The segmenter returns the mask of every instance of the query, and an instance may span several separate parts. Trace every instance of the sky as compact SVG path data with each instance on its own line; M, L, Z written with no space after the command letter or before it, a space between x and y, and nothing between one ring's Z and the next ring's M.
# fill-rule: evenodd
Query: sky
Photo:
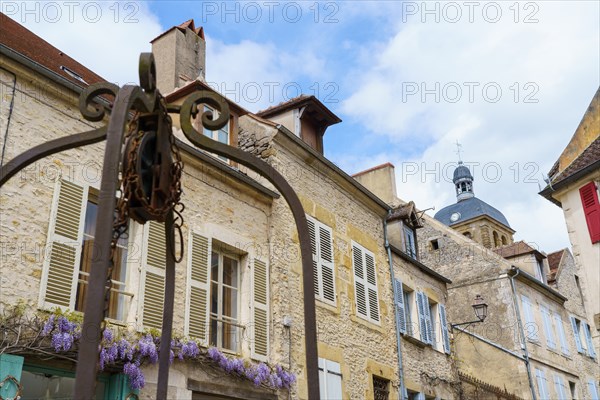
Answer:
M251 1L53 2L1 1L1 11L105 78L120 85L136 81L138 53L152 50L149 41L167 29L192 18L197 26L204 26L207 44L206 79L209 84L249 110L255 112L303 93L315 95L344 121L327 129L324 140L325 155L350 175L387 161L395 165L398 197L414 201L419 209L440 209L456 201L451 177L459 157L456 142L460 143L460 157L473 173L475 195L503 212L516 233L515 240L524 240L542 251L551 252L570 245L561 209L537 194L545 185L543 179L573 134L600 83L600 2L596 1L341 1Z

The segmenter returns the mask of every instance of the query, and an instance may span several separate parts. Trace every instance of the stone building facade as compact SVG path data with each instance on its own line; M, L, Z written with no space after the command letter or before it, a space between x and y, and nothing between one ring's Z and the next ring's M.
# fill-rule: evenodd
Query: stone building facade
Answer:
M596 348L600 347L600 297L598 289L600 285L600 275L598 268L600 260L600 103L600 90L598 88L569 142L548 173L548 185L539 194L563 209L567 229L577 267L577 273L581 280L582 291L586 302L586 316L592 326L592 335Z
M323 156L322 137L328 126L340 120L314 97L302 97L255 115L230 101L231 118L227 126L218 132L203 132L216 140L237 146L267 161L285 176L301 198L313 237L313 243L321 398L455 398L460 396L453 386L457 381L440 315L446 301L446 278L404 256L405 252L386 246L386 221L392 208ZM183 257L176 270L174 336L182 347L190 338L199 348L200 356L189 356L177 348L170 372L168 397L182 399L228 398L237 399L307 398L302 273L296 228L288 205L267 181L233 162L196 149L182 136L178 115L171 115L185 170L182 182L184 191ZM104 143L45 157L11 179L0 192L2 249L1 307L4 314L43 322L53 317L63 325L42 324L48 336L39 342L38 352L14 348L2 347L0 358L3 373L22 383L23 396L39 396L38 391L59 383L61 394L69 397L74 378L76 346L55 342L55 334L81 319L93 245L96 207ZM92 124L82 118L77 106L79 94L86 85L103 79L2 14L1 68L3 101L1 120L9 135L2 137L3 163L36 144L95 128L107 122ZM106 320L108 329L120 338L138 337L148 349L161 326L165 247L160 223L132 224L117 247ZM161 91L169 103L181 104L190 94L209 89L204 82L203 31L190 20L153 40ZM148 354L139 367L146 381L140 391L134 388L135 379L123 373L123 363L108 363L98 375L97 394L99 398L155 397L158 369ZM415 319L431 315L423 328L410 329L414 338L403 337L399 351L393 274L407 287L424 295L431 309L414 310ZM266 367L268 379L256 386L246 372L227 371L237 359L245 369ZM188 50L200 58L172 65L162 61ZM297 377L289 389L276 387L281 368ZM44 89L43 98L23 87L25 83ZM17 38L32 44L30 52ZM4 387L3 397L10 396L10 387ZM106 335L103 346L114 341ZM48 350L56 357L47 360Z

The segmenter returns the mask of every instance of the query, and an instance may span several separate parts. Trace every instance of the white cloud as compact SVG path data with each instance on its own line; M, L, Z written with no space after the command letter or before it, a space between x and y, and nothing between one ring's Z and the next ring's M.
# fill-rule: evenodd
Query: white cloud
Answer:
M138 61L140 53L151 51L150 41L163 31L156 16L152 14L144 2L93 2L5 2L1 9L9 16L39 36L109 81L115 82L121 85L130 82L138 84ZM6 9L9 5L15 7Z
M464 10L460 23L448 23L441 14L440 23L435 23L433 15L403 15L407 23L398 23L396 33L362 66L362 81L351 96L342 104L344 112L354 121L367 120L370 124L364 127L373 135L386 137L403 152L414 142L425 143L426 150L417 159L407 159L400 153L389 159L396 164L399 196L408 200L413 199L423 208L435 205L437 210L455 201L453 185L439 176L445 165L456 162L454 141L458 140L464 145L463 160L479 163L474 172L476 195L502 211L517 232L517 237L538 243L547 251L569 245L561 210L538 195L538 185L571 137L599 84L599 4L595 2L579 2L569 7L560 2L537 2L538 9L527 9L520 3L519 23L514 23L513 3L502 3L502 17L498 23L488 23L480 13L474 12L474 23L469 22ZM523 18L533 12L538 23L523 23ZM503 90L496 103L494 88ZM469 84L473 87L473 100L469 102ZM457 88L461 89L462 95L454 102ZM417 91L412 96L407 88ZM489 91L481 91L487 83ZM531 104L525 100L538 100Z

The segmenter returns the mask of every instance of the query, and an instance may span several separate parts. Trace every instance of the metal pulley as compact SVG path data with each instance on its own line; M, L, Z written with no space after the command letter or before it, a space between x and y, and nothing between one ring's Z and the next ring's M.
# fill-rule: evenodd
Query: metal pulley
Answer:
M174 161L173 139L169 122L159 118L158 112L139 116L132 133L127 139L122 166L124 193L128 210L129 216L139 223L143 224L151 220L164 222L168 211L179 202L181 191L180 187L181 167L177 164L181 161Z

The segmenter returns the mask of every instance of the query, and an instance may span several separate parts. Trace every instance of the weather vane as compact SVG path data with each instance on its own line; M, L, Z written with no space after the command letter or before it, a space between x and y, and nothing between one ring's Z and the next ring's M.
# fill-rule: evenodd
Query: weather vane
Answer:
M455 153L458 155L459 163L462 163L461 154L461 150L462 146L457 139L456 144L457 149Z

